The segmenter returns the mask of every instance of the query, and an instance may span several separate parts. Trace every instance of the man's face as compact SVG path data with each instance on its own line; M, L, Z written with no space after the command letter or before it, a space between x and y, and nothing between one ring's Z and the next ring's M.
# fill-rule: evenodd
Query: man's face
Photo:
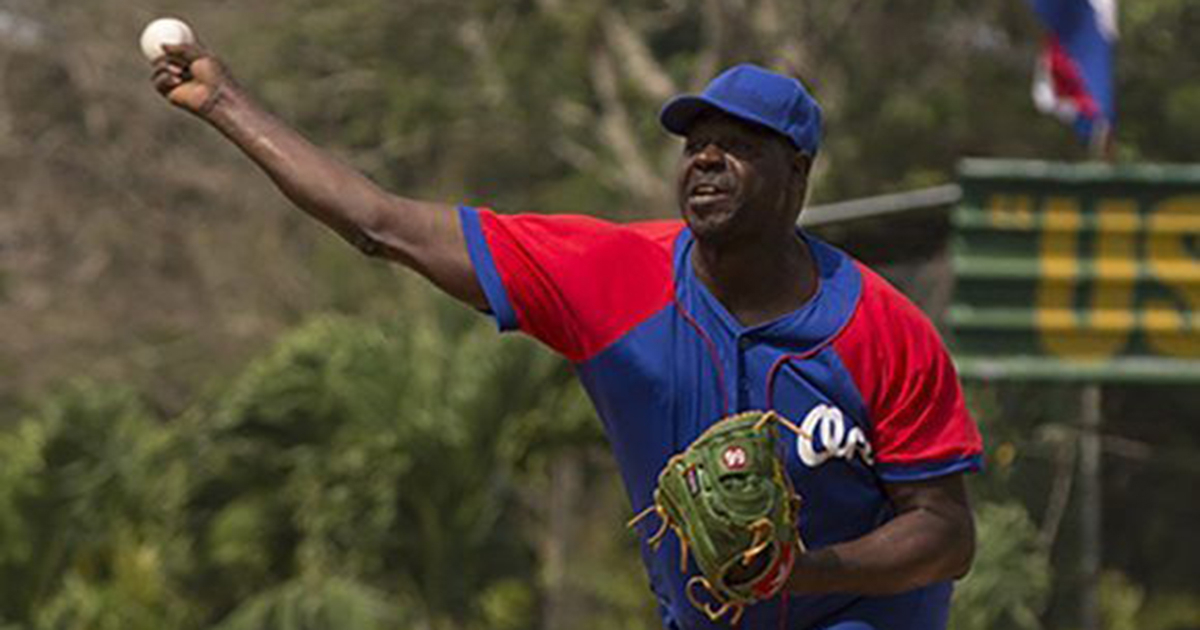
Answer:
M785 139L770 131L716 112L702 115L689 129L680 165L677 184L681 214L698 239L721 240L759 234L764 230L792 229L799 205L794 187L803 182L803 173L799 171L806 164Z

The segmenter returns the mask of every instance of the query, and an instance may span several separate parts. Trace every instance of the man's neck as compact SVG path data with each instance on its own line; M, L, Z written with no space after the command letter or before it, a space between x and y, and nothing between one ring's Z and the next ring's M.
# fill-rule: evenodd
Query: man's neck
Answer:
M698 277L723 306L744 326L753 326L770 321L800 308L812 297L818 285L816 263L808 245L793 232L788 231L773 239L757 239L736 243L715 244L698 241L693 253L691 263Z

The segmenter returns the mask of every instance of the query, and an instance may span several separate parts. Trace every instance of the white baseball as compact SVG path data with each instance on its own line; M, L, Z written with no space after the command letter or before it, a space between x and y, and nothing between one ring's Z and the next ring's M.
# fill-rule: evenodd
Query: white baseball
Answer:
M146 26L141 35L140 42L141 49L147 60L154 61L165 54L164 45L190 44L195 42L195 35L189 26L181 20L173 18L161 18L153 21Z

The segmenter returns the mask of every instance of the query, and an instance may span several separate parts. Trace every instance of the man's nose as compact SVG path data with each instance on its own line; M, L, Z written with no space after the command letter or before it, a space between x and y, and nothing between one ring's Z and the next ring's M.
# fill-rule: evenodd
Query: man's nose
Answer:
M714 143L710 143L697 153L693 159L694 164L696 168L709 171L723 169L725 165L725 157L723 152Z

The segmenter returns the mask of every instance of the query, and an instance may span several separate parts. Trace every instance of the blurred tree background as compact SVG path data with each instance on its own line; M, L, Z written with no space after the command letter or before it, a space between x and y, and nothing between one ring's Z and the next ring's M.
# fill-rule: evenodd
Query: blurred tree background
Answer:
M632 536L622 528L630 510L592 412L566 365L523 338L501 338L484 318L439 296L412 274L361 258L296 211L218 134L161 102L135 44L142 24L162 14L182 16L272 110L389 188L414 196L525 211L586 213L616 219L674 215L669 182L679 143L657 129L656 109L669 94L698 87L729 63L750 59L802 75L826 108L827 136L815 175L814 202L837 200L947 182L963 155L1077 160L1087 156L1066 127L1032 111L1028 82L1041 34L1026 4L1015 0L789 3L782 0L408 0L279 0L269 3L198 0L0 0L0 628L7 630L141 628L302 629L655 628L656 616ZM982 544L973 574L959 586L953 628L1073 628L1077 585L1072 500L1075 396L1062 388L979 385L969 392L988 441L989 471L973 479ZM1194 542L1200 402L1192 389L1129 387L1107 393L1104 613L1108 629L1183 630L1200 628L1200 546ZM1200 143L1200 58L1191 36L1200 29L1200 4L1187 0L1139 0L1121 4L1116 151L1121 160L1189 161Z

